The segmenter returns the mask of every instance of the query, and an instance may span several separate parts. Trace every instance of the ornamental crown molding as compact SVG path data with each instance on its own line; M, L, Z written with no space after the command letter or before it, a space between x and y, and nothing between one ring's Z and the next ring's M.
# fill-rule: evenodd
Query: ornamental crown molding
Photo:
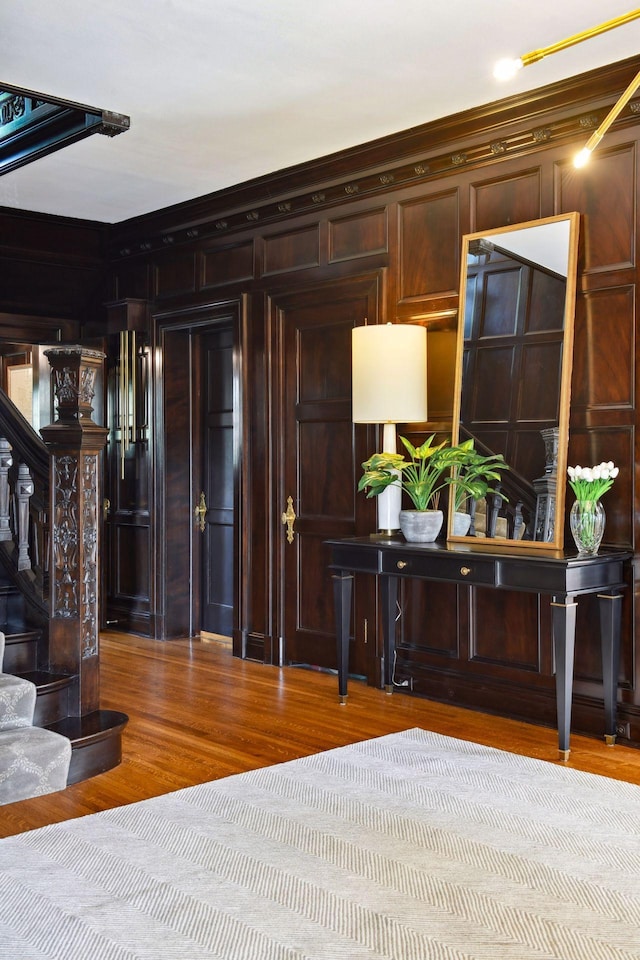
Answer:
M246 232L248 227L275 223L322 209L352 202L456 173L465 168L477 168L554 145L582 140L585 130L597 127L628 82L628 75L639 70L639 57L525 94L514 96L395 135L328 158L324 158L237 187L130 221L112 228L111 258L115 260L139 256L179 245ZM616 126L637 122L640 100L631 101L616 122ZM404 149L421 145L425 148L410 156L401 156ZM384 152L388 160L373 167L365 161L382 158ZM344 178L334 176L337 166L344 170ZM325 171L327 180L320 183L316 176ZM258 202L254 191L267 201Z

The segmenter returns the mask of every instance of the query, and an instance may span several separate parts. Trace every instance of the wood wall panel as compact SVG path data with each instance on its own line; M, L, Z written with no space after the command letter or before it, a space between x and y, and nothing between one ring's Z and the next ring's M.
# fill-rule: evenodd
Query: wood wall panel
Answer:
M152 281L155 276L155 271L150 263L144 260L132 260L118 264L118 268L110 275L110 288L107 295L107 299L113 301L123 300L127 298L132 299L149 300L153 295L153 285Z
M458 614L458 586L451 584L437 584L420 581L402 580L399 593L400 605L398 624L398 662L400 674L406 675L402 662L410 658L419 661L432 662L434 658L447 661L451 666L461 656Z
M251 280L254 275L254 246L252 241L203 251L202 258L202 289Z
M455 362L457 342L457 334L455 330L434 330L427 328L427 395L429 419L433 421L452 420L453 411L455 380Z
M611 145L621 134L615 134L595 151L588 165L578 173L570 160L557 164L555 173L558 181L558 197L559 209L564 212L579 210L583 215L582 237L584 253L584 272L588 274L633 267L636 259L636 144L623 143L618 146Z
M616 479L613 488L603 497L603 504L607 517L604 541L611 544L631 545L633 536L633 523L634 455L635 428L631 426L622 427L600 426L592 425L589 429L570 427L569 455L568 464L592 465L612 460L620 468L620 474ZM569 489L567 500L567 510L575 499ZM570 537L567 542L571 543Z
M160 557L159 624L159 635L162 639L189 635L191 626L191 599L190 582L191 560L191 478L190 474L191 450L190 386L187 378L190 345L188 330L166 330L161 341L164 371L162 396L164 429L163 475L156 478L164 514L176 517L184 516L184 525L159 523L157 527Z
M265 237L264 244L263 275L267 276L319 265L319 237L318 224L313 226Z
M187 255L182 255L174 259L164 259L157 264L155 275L155 296L159 299L167 298L181 294L193 293L196 288L196 258L194 252Z
M581 298L579 321L575 327L572 390L572 408L577 412L581 409L625 409L631 413L635 400L635 285L627 285L590 291Z
M538 615L538 597L534 594L526 594L507 591L494 591L477 588L471 591L472 609L469 660L512 669L540 672L540 654Z
M401 204L399 209L400 225L400 302L430 297L457 294L459 279L459 263L460 231L458 190L454 189L442 194Z
M541 192L541 171L538 167L531 169L517 170L509 174L473 183L470 189L470 219L468 232L472 233L541 218L543 208Z
M362 214L334 219L329 221L329 249L328 258L329 262L338 262L363 256L368 254L385 253L388 249L387 211L383 209L368 211Z
M115 528L116 551L121 560L118 564L114 599L116 603L125 600L135 600L137 607L141 602L146 606L147 612L150 598L149 566L145 561L149 554L150 547L149 536L149 527L133 526L121 523Z

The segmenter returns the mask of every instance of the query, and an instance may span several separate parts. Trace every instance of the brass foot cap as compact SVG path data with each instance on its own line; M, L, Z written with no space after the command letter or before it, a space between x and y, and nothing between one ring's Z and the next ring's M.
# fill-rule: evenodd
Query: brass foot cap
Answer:
M347 701L347 695L340 695L339 700L340 705L346 705Z
M606 734L608 735L605 735L605 742L607 746L614 746L616 742L616 736L615 734L611 735Z
M570 753L570 749L562 750L564 749L559 749L558 756L561 761L565 762L569 760Z

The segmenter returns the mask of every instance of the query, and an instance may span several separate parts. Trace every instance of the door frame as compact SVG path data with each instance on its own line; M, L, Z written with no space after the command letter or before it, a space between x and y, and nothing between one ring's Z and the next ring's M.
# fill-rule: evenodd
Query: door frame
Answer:
M199 384L200 363L198 341L202 334L214 331L222 325L230 325L233 333L234 532L233 537L234 602L233 631L234 652L239 642L241 601L241 528L242 440L243 434L241 352L240 347L241 324L244 306L241 300L235 299L206 304L199 307L154 314L155 397L154 404L157 431L154 453L155 548L152 559L156 596L155 639L165 640L196 636L200 630L201 588L201 544L196 534L195 508L198 501L202 463L200 455L201 407L196 401ZM167 348L172 348L172 359L184 373L188 394L168 417L165 412L166 403L173 402L171 386L167 381ZM183 465L167 463L175 450L184 451ZM177 501L180 510L172 508Z

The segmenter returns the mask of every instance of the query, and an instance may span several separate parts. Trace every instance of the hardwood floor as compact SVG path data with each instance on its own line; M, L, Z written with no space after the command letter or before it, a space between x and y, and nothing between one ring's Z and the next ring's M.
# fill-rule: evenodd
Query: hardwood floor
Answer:
M102 635L101 703L104 708L124 711L131 718L124 736L123 763L116 769L52 795L0 807L0 836L7 836L37 827L143 799L194 784L416 726L557 763L557 731L481 714L399 693L392 696L358 682L350 682L348 704L338 704L336 677L300 668L276 668L234 659L226 646L189 640L160 643L129 635L111 633ZM623 746L607 747L603 741L572 735L571 767L640 784L640 750Z

